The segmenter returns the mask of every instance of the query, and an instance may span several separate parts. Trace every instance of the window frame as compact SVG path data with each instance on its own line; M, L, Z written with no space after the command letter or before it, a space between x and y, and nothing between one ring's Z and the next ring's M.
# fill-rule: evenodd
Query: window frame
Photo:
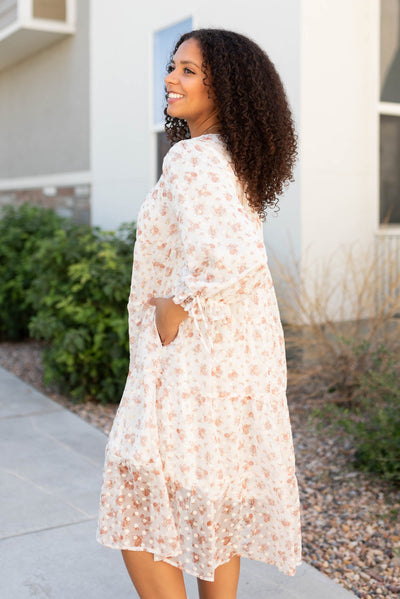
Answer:
M395 223L383 224L380 222L381 188L381 169L380 150L381 128L381 116L392 116L400 118L400 102L393 102L381 101L381 32L382 4L383 0L378 0L377 19L377 53L378 57L377 66L377 199L377 233L380 234L400 235L400 223Z
M155 92L153 83L154 75L154 37L156 33L174 26L191 18L192 29L197 29L197 17L192 11L191 13L182 15L178 18L171 21L165 22L150 31L149 48L149 60L151 77L149 79L149 94L151 110L149 112L150 157L149 157L151 181L153 186L156 184L158 179L157 166L158 159L157 148L157 136L164 131L164 123L155 124L153 116L154 108L154 96Z

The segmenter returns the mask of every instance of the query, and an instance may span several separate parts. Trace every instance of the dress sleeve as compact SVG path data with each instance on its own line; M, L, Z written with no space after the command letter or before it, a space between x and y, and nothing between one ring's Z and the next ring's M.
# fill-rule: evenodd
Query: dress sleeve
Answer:
M200 144L187 147L181 142L171 154L165 164L171 202L175 214L184 256L184 267L173 297L174 302L183 306L192 318L202 318L205 310L208 320L216 320L229 316L229 303L240 300L240 295L248 292L257 273L265 266L267 259L262 234L262 223L255 213L241 203L236 185L236 179L228 162L218 150L210 150L209 146Z

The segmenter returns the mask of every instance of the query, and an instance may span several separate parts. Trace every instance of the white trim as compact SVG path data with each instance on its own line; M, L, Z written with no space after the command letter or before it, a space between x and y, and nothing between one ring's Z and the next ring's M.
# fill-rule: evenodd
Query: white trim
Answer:
M41 187L50 186L64 187L85 184L91 184L92 178L91 171L76 171L78 172L60 173L8 179L0 179L0 191L37 188Z
M400 116L400 103L384 102L379 102L379 113L383 115Z
M15 21L15 22L2 29L0 33L0 42L4 39L10 36L20 29L20 23L19 21Z
M76 28L76 4L75 0L67 0L66 5L66 23L70 26L75 30Z
M17 7L17 16L16 21L12 23L0 31L0 41L7 38L14 33L22 29L26 29L36 31L48 31L56 33L74 34L76 31L76 4L74 0L67 0L66 5L66 20L64 21L45 19L33 18L32 0L18 0Z
M18 20L1 30L0 35L0 41L1 41L7 38L23 29L34 31L48 31L52 33L70 34L74 34L76 30L74 24L64 23L52 20L34 19L27 20Z
M75 33L75 29L72 24L56 20L34 18L20 21L20 29L26 29L36 31L48 31L56 33Z
M32 15L32 0L18 0L18 19L19 21L23 21L26 19L31 19Z
M382 225L375 233L376 236L381 237L400 237L400 225L396 224L392 224L394 225Z

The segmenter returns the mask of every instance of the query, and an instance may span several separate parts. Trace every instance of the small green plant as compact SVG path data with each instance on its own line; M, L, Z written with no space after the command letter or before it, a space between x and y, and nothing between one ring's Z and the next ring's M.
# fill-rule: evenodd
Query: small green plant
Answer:
M400 369L399 364L385 347L381 345L372 357L372 366L368 371L361 374L358 387L354 394L354 402L350 408L338 405L328 404L323 408L314 409L314 416L345 430L353 438L356 450L354 456L354 464L358 469L379 474L383 478L395 484L400 486L400 388L399 381Z
M312 264L305 255L301 264L294 259L288 266L274 259L273 274L281 311L286 321L285 334L288 362L288 378L291 392L314 398L313 423L319 428L330 426L348 434L354 441L354 466L375 473L395 484L400 484L400 276L398 252L388 252L380 239L373 247L362 248L358 245L344 247L328 260L314 259Z
M136 226L125 224L115 233L69 223L51 239L43 241L33 258L38 266L35 280L31 287L29 297L35 313L28 328L33 337L46 340L48 344L44 353L45 382L55 383L78 399L95 398L103 402L110 401L119 402L125 381L129 363L127 309Z
M28 325L33 313L33 307L27 294L37 274L37 266L34 256L43 239L51 239L54 235L56 230L60 229L66 221L52 211L27 204L23 204L19 207L7 206L2 209L0 221L0 340L20 340L28 336Z
M384 348L380 348L374 356L374 364L372 369L362 375L356 397L360 404L360 410L362 416L359 422L350 421L350 431L357 441L356 464L362 469L379 473L385 478L400 485L400 401L399 366Z

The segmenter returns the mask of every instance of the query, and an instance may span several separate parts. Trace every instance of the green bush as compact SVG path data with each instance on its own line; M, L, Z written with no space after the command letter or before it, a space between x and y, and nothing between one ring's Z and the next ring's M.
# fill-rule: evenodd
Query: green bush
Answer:
M121 226L116 233L103 232L99 229L68 223L50 239L44 239L33 256L37 265L36 276L28 295L35 313L28 327L32 337L49 341L44 353L45 383L54 383L77 399L95 398L103 402L110 401L119 402L128 371L129 357L127 310L135 235L135 224Z
M356 449L354 465L362 470L376 473L396 485L400 485L400 403L399 366L398 362L394 361L387 349L380 347L374 354L372 368L361 375L359 385L354 397L357 407L345 408L338 406L328 406L324 412L332 422L336 421L337 425L344 428L354 439Z
M56 230L62 227L64 220L52 211L36 207L29 204L24 204L17 208L8 205L2 209L0 223L0 340L21 340L29 335L28 324L33 314L33 309L27 294L37 274L37 266L33 257L43 240L52 238Z
M374 368L362 376L359 390L357 394L362 406L362 413L367 416L358 422L350 422L350 430L356 438L358 447L355 457L359 468L379 473L385 478L400 485L400 392L398 364L395 364L385 351L380 350L375 357Z

